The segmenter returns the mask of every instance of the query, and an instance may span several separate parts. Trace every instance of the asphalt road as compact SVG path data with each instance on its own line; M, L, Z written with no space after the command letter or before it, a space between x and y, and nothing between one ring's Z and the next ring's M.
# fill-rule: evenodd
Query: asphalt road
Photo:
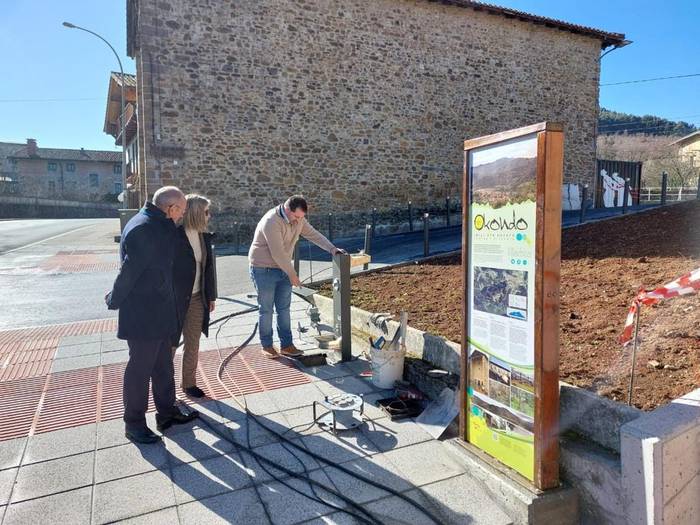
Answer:
M48 240L54 237L91 227L95 225L95 219L29 219L27 220L10 220L0 221L0 255L25 247L32 244Z

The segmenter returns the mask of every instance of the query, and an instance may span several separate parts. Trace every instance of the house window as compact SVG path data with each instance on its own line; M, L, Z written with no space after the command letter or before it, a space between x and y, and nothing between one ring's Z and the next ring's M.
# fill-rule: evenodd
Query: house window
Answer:
M89 184L91 188L94 188L99 187L99 175L94 173L90 174L89 175Z
M114 164L113 169L113 173L116 174L121 174L121 164Z
M53 171L57 171L57 164L54 162L48 162L47 168L49 172Z
M55 194L56 190L56 186L55 181L50 181L48 182L49 194Z
M121 182L118 182L114 183L114 193L116 194L120 194L122 191L122 184Z
M69 172L75 172L75 164L73 163L67 163L66 166L66 171Z

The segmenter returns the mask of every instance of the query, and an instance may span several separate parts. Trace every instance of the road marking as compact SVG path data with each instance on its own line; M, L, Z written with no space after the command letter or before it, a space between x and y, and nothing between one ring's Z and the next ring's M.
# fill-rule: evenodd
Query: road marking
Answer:
M85 226L72 230L38 241L4 252L0 253L0 255L4 255L8 254L39 244L43 243L47 241L51 240L82 230L96 226L94 223L89 225Z

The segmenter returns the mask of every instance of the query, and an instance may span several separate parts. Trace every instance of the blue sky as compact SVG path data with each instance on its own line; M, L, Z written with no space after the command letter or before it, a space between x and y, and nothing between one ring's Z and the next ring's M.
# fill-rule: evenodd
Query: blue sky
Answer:
M0 141L23 141L28 137L36 138L41 146L98 149L116 149L111 138L102 132L109 70L117 69L116 60L109 49L100 41L86 33L61 27L64 20L86 27L104 36L119 52L126 71L133 73L135 66L125 53L125 0L3 0L0 18L0 48L2 52L0 95ZM700 16L700 2L689 0L671 0L664 2L645 0L491 0L492 3L614 32L623 32L634 44L603 57L601 83L606 83L700 72L700 39L696 38ZM616 86L601 87L600 104L610 109L637 114L651 114L700 124L700 77Z

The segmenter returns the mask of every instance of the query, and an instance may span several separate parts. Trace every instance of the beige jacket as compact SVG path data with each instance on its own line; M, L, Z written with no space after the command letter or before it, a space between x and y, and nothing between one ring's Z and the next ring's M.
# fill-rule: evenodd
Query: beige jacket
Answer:
M292 263L294 247L300 235L330 253L335 247L328 239L314 228L304 218L293 223L288 221L281 204L268 211L259 222L256 228L253 241L248 254L250 265L254 267L271 268L279 268L290 276L294 274L294 268Z

